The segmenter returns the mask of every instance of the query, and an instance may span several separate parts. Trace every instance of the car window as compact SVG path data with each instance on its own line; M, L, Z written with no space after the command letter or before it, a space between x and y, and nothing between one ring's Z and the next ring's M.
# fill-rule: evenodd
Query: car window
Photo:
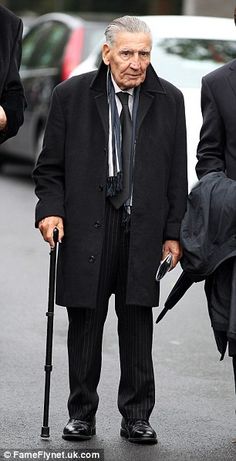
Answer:
M154 42L152 53L151 62L157 73L179 87L194 88L200 87L201 83L201 78L206 74L236 57L236 42L232 40L218 40L204 39L182 38L165 38Z
M100 42L104 35L104 31L106 26L102 23L96 23L96 22L93 24L87 24L86 23L85 28L84 47L83 48L81 59L84 60L95 47Z
M70 32L66 25L56 21L49 21L40 25L39 25L34 28L24 37L22 51L22 69L42 68L51 67L57 67L60 63L61 57Z

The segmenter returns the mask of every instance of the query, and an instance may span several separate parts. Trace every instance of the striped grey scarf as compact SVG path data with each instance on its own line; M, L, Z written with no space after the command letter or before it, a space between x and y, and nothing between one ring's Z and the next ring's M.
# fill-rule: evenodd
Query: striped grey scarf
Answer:
M121 146L122 142L121 135L121 126L115 98L115 92L111 77L110 71L108 69L107 78L107 90L109 109L109 129L108 152L108 167L107 190L107 196L114 196L122 190L123 175L122 172L122 157ZM134 99L132 112L133 140L132 145L131 160L133 166L134 164L134 155L135 135L136 119L139 100L139 95L140 89L139 87L135 89L133 97ZM132 203L132 194L126 204L129 207ZM131 168L132 178L133 176L133 168Z

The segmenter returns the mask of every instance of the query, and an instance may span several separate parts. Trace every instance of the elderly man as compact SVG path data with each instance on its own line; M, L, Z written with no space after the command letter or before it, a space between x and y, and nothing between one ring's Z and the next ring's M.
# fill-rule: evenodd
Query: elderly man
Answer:
M106 42L103 47L103 61L98 71L72 78L55 89L45 135L43 149L34 172L38 202L36 212L36 223L46 241L53 245L52 233L55 226L59 229L60 246L59 251L57 285L57 303L67 307L69 319L68 343L70 386L68 406L70 419L63 432L63 439L89 440L95 433L95 417L99 399L97 391L101 367L101 355L103 328L107 313L109 297L114 293L118 327L121 374L118 395L118 407L122 417L120 434L131 442L144 443L157 443L157 436L149 422L155 398L152 356L152 338L153 328L152 307L158 305L159 285L154 278L161 258L172 252L174 268L181 255L179 240L180 222L185 210L187 190L186 169L186 142L184 104L181 92L168 82L158 78L150 63L152 40L150 30L144 22L134 17L125 16L112 21L105 30Z
M0 74L0 144L16 134L23 121L23 116L25 105L26 105L25 100L24 93L19 74L19 69L21 58L21 42L23 26L21 19L14 15L11 11L0 5L0 57L1 61Z

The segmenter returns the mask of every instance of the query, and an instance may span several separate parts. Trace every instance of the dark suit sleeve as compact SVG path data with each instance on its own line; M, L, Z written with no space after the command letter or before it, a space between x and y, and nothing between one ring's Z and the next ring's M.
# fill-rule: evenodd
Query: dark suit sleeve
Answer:
M33 177L36 187L35 192L39 200L36 206L36 211L35 222L37 227L40 220L49 216L59 216L65 219L64 202L64 150L65 128L65 118L61 102L56 89L55 89L52 96L52 101L46 126L43 144L43 148L33 173Z
M19 21L16 34L13 40L13 47L12 47L8 71L0 101L0 104L3 108L7 117L7 129L0 133L0 144L17 133L19 128L22 124L24 119L24 111L26 104L23 87L21 81L19 73L19 69L21 61L21 49L23 25L21 20L19 18Z
M199 179L206 174L213 171L225 171L225 160L224 156L225 138L225 129L223 121L210 86L205 76L202 80L201 101L201 105L203 120L202 127L200 133L200 139L197 150L197 154L198 162L196 166L196 172Z
M186 127L184 103L183 97L181 93L179 93L179 98L177 102L178 106L178 109L176 117L176 126L174 144L174 151L172 159L168 189L168 194L169 210L166 223L164 235L164 240L179 240L181 221L185 212L188 188L187 179L187 158L186 135Z

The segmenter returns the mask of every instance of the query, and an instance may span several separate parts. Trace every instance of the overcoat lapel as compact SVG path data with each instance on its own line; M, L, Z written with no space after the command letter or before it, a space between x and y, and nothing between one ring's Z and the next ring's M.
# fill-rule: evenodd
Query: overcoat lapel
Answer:
M152 103L153 99L154 96L150 94L140 92L139 106L138 110L137 119L137 124L136 133L138 134L139 129L143 121L143 120L147 113Z
M99 94L95 96L95 101L97 106L98 112L100 116L103 126L106 136L107 137L108 137L109 127L109 118L108 105L107 98L106 94L102 93Z
M137 134L146 115L149 110L154 99L154 96L159 93L165 96L166 92L161 83L152 66L153 65L149 65L147 72L147 77L141 86L140 95L139 105L137 117Z
M109 129L109 113L107 97L106 83L107 79L107 66L102 62L90 86L91 91L93 92L99 116L100 116L106 136L108 137Z
M137 117L137 133L147 113L150 108L156 93L166 94L166 92L162 85L153 68L150 64L147 70L147 77L141 86L139 105ZM95 99L97 107L106 135L108 136L109 128L109 115L107 97L106 88L106 84L107 66L102 62L95 77L90 86L91 90L95 92Z
M230 64L229 68L228 79L233 90L236 96L236 60L235 60Z

